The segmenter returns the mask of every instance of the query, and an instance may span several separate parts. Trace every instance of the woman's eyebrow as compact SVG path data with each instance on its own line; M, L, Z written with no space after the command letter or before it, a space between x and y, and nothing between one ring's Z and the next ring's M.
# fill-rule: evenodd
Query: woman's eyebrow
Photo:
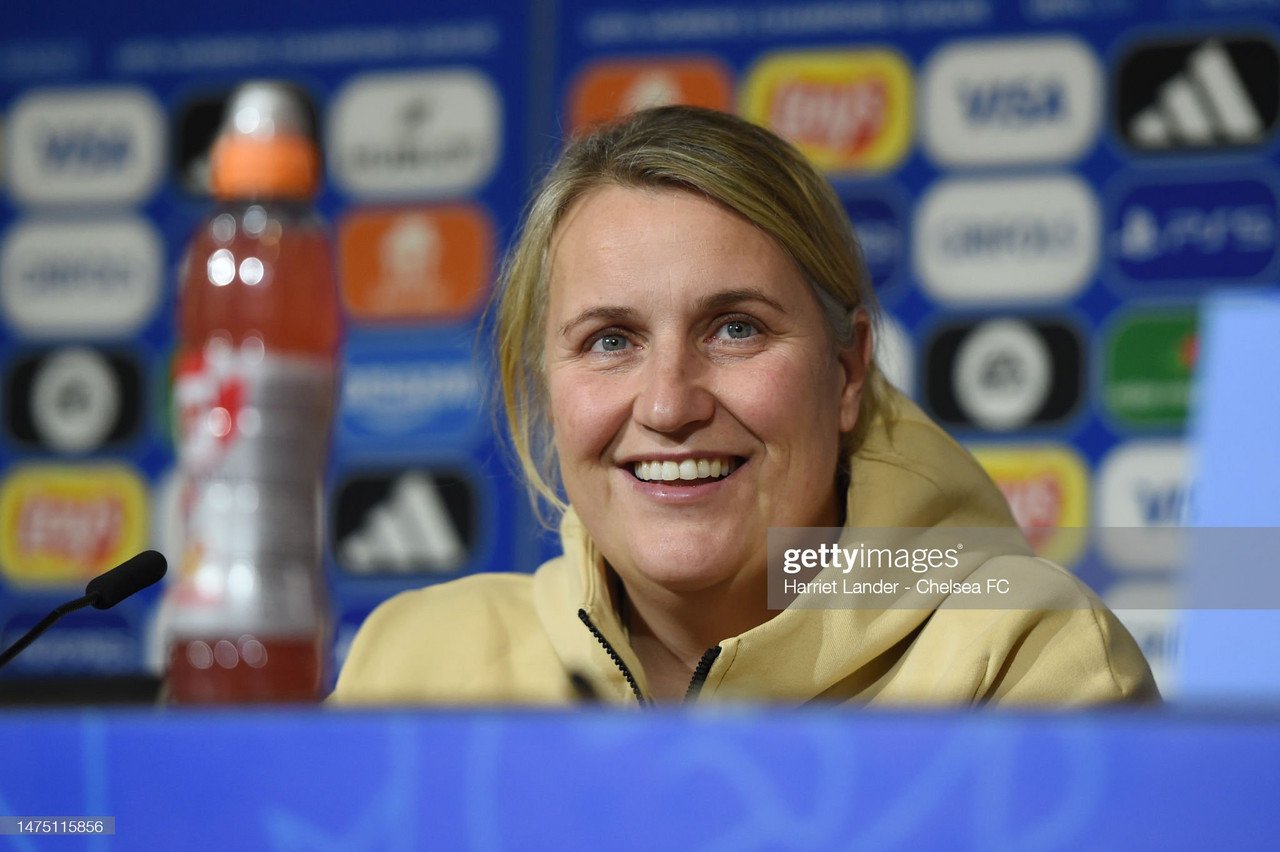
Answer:
M619 306L605 306L590 307L576 315L561 326L559 332L561 336L565 336L577 326L590 321L601 321L609 323L624 323L633 322L638 315L633 309Z
M786 309L776 300L766 294L761 290L754 288L738 288L713 293L699 299L697 305L698 313L708 313L721 310L748 302L757 302L762 303L781 313L786 313Z

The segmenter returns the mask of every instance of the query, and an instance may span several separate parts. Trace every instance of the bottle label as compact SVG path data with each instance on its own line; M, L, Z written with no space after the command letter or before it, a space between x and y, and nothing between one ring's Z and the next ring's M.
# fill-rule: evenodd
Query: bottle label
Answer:
M269 353L256 338L236 347L217 337L200 351L190 354L179 363L173 391L177 411L180 502L184 544L176 579L166 598L166 625L171 634L210 635L244 630L275 634L305 632L323 622L327 607L320 572L320 484L326 458L335 383L334 366L325 358Z
M334 395L334 369L325 358L267 353L255 337L238 347L216 338L198 352L190 354L178 363L174 392L178 426L179 459L183 470L194 476L214 475L274 481L310 481L316 477L324 462Z

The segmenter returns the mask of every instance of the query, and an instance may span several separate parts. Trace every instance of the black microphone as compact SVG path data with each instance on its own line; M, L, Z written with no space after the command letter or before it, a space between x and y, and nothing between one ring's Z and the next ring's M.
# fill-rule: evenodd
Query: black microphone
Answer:
M84 596L60 605L2 653L0 653L0 668L8 663L64 615L90 605L98 609L108 609L135 593L155 583L165 575L167 564L164 556L157 551L145 551L90 581L86 587Z
M157 551L150 550L140 553L116 567L93 579L87 584L85 592L94 607L101 610L109 609L126 598L160 580L166 574L167 564L165 557Z

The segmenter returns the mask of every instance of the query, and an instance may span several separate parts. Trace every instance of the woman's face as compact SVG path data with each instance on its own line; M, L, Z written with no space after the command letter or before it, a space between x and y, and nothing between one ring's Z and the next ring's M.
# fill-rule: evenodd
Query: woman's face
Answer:
M624 580L682 593L764 580L768 527L839 526L835 485L840 433L854 427L866 364L860 348L835 351L816 298L796 267L771 237L720 205L688 192L607 186L590 191L569 210L551 242L546 361L552 420L566 494L602 553Z

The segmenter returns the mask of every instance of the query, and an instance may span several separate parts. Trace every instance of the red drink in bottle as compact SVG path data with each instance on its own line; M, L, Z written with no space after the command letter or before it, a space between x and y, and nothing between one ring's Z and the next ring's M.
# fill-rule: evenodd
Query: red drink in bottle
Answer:
M340 326L330 244L324 225L308 204L319 184L319 158L301 102L291 88L272 82L253 82L236 90L211 158L211 183L219 205L193 236L180 271L179 346L174 389L184 541L177 575L166 591L161 621L168 648L167 694L178 703L317 701L323 692L331 615L321 562L321 491L335 392Z

